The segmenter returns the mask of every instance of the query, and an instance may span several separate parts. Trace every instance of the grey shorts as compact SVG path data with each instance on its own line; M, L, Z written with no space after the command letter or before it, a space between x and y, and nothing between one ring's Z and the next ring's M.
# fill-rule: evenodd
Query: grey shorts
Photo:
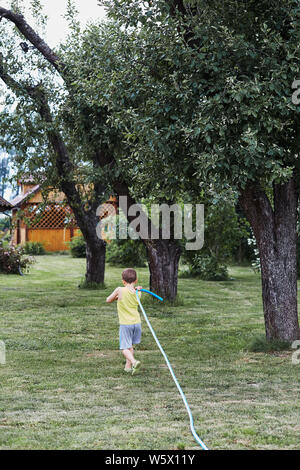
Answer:
M119 333L120 345L120 349L126 349L130 348L135 344L139 344L141 341L141 323L136 323L138 324L128 325L120 325Z

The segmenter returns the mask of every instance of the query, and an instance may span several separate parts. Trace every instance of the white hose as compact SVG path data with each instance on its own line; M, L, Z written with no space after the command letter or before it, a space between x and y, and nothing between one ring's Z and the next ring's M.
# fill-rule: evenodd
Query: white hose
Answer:
M195 431L193 417L189 406L185 396L177 379L170 363L166 354L163 349L147 316L139 298L138 291L136 291L136 296L144 317L149 328L166 362L171 374L174 381L181 396L188 413L190 421L190 426L191 432L196 442L200 445L203 450L208 450L207 446L204 443L199 437ZM161 300L163 299L150 291L144 289L140 289L143 291L148 293Z

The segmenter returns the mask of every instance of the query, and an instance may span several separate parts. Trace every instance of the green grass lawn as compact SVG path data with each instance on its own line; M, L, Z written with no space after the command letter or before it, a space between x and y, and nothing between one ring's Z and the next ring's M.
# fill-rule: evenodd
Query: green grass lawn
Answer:
M7 349L7 364L0 366L0 449L176 449L184 445L186 449L199 449L189 430L188 415L161 355L144 321L142 343L137 349L136 357L142 361L143 367L138 375L131 377L123 372L124 362L118 347L118 324L115 304L105 304L105 297L119 284L121 269L106 268L106 290L82 290L77 287L84 274L85 261L64 256L43 256L37 258L37 263L25 277L0 275L0 340L5 341ZM299 413L300 365L292 365L290 351L271 353L247 353L247 346L256 335L264 332L259 276L247 268L234 267L229 271L234 280L226 282L208 282L184 279L179 280L180 305L172 307L145 301L145 307L151 322L168 356L193 412L196 430L210 449L299 449L300 435ZM148 269L139 269L139 283L148 287Z

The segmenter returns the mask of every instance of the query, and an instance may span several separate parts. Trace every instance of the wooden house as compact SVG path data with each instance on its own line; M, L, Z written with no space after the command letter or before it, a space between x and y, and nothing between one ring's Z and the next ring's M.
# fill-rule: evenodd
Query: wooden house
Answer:
M20 195L13 199L10 203L12 207L12 223L13 227L12 244L23 244L28 241L42 243L46 251L58 251L69 250L69 243L73 237L80 234L80 232L72 211L68 205L65 194L54 189L49 192L46 203L44 200L40 184L36 184L33 177L22 178L18 183L21 188ZM112 211L106 211L105 217L116 213L117 207L116 198L111 197L108 202Z

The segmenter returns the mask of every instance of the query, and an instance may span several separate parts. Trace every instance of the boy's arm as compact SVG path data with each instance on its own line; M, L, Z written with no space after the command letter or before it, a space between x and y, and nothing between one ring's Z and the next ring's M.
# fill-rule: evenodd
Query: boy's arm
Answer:
M106 302L109 303L114 302L112 301L118 300L119 291L119 287L115 289L110 296L107 297Z

